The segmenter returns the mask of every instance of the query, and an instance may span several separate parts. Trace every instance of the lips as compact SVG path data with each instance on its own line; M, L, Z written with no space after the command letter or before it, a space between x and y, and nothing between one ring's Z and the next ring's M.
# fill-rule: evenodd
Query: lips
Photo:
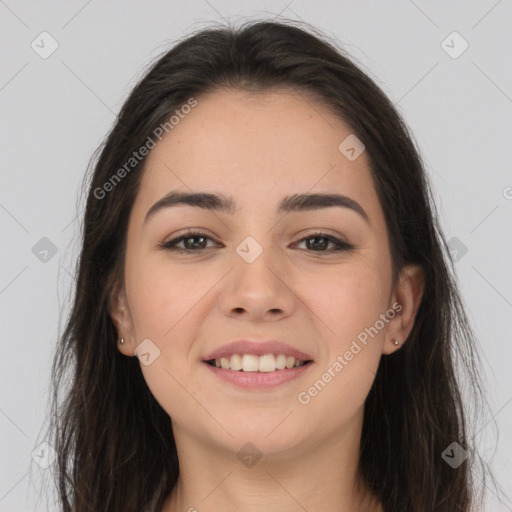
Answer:
M222 358L229 358L234 355L248 355L263 356L269 354L283 354L288 357L293 357L297 360L304 361L313 361L312 356L282 342L276 340L260 341L238 340L222 346L202 358L205 363L212 360L219 360Z

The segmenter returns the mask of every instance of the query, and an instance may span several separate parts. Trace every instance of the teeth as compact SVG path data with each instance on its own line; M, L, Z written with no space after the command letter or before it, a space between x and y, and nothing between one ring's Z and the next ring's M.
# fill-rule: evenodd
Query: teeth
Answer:
M283 354L278 354L276 358L276 362L275 364L277 369L281 370L286 368L286 356Z
M278 370L290 369L304 365L305 361L296 359L292 356L287 356L283 354L266 354L262 356L247 354L241 355L235 354L230 357L223 357L214 361L216 368L229 369L237 371L253 372L257 371L262 372L271 372Z
M230 368L233 370L242 370L243 366L243 361L242 356L241 356L237 354L232 356L231 357L230 364Z
M242 370L245 371L258 371L259 369L259 360L258 356L244 354L242 358Z
M276 365L275 358L273 354L266 354L266 355L259 357L259 371L262 372L271 372L275 371L276 367Z

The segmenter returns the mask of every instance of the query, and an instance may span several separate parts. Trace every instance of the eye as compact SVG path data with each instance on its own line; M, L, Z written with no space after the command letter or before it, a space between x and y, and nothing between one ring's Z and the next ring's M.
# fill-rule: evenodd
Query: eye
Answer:
M185 234L161 244L161 247L168 250L180 251L189 252L199 252L199 251L207 248L207 241L212 239L205 234L200 232L194 231L190 231ZM181 247L177 244L183 243L185 244Z
M212 241L212 238L201 232L197 231L190 231L178 237L161 244L161 247L168 250L187 252L197 252L212 247L207 245L209 240ZM298 244L305 242L307 250L311 252L323 252L348 251L355 247L331 235L319 232L317 232L301 239ZM180 247L181 242L184 245ZM328 247L331 243L331 248Z
M306 248L314 252L327 252L340 251L344 250L347 251L355 248L351 245L331 235L319 232L310 234L306 237L302 238L298 243L306 242ZM327 249L329 244L333 244L335 248Z

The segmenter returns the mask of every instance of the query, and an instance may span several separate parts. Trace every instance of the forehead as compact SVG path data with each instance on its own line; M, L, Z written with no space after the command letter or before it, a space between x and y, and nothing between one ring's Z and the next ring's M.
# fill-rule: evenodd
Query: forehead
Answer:
M236 197L239 205L265 199L278 201L284 194L340 191L370 205L377 200L372 182L367 155L363 152L356 160L350 161L339 149L339 144L352 133L351 127L310 94L287 89L255 94L241 91L221 90L196 97L197 103L150 152L147 158L138 199L148 207L172 189L187 191L219 191Z

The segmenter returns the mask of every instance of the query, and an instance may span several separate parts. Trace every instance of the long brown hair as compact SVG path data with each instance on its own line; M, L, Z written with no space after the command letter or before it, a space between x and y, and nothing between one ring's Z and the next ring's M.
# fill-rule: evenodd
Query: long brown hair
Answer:
M55 475L61 512L111 511L126 512L159 512L164 500L175 486L180 470L170 419L147 388L137 358L124 357L117 348L117 332L108 313L110 293L122 280L128 220L144 168L145 157L134 165L104 193L106 183L171 115L190 99L220 88L233 88L257 93L286 86L312 94L343 119L365 145L374 182L390 234L394 279L405 263L419 263L425 271L425 290L413 329L404 346L392 355L382 357L375 381L366 400L360 454L359 475L380 499L386 512L438 512L469 511L473 502L472 457L453 469L441 455L455 441L472 455L459 372L473 388L469 396L477 403L481 395L478 384L474 338L458 290L454 272L419 151L399 112L376 84L344 51L311 27L290 22L259 21L233 27L211 27L184 38L154 62L126 100L113 127L91 163L81 248L71 312L55 351L52 382L51 442L58 454Z

